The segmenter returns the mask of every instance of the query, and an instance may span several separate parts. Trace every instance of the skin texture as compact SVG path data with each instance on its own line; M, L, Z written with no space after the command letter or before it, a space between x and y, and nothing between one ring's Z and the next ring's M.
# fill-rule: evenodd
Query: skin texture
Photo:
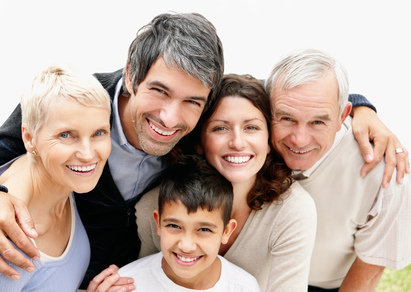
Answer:
M152 213L157 226L157 232L161 239L161 249L163 256L162 267L165 273L172 281L181 286L192 289L204 290L213 287L219 278L221 270L221 264L217 256L221 244L227 242L232 232L236 227L236 221L231 219L226 227L224 224L221 211L218 209L211 211L199 209L194 213L188 213L186 207L180 202L165 203L161 217L157 209Z
M221 101L217 109L207 121L203 129L201 137L201 144L198 149L200 153L204 153L208 162L213 166L228 180L233 183L250 181L253 185L256 178L256 175L263 165L270 150L268 143L268 131L265 119L263 115L249 100L239 97L224 97Z
M381 266L371 265L366 263L362 261L357 257L352 265L345 278L339 290L341 292L352 292L350 291L359 292L370 292L374 291L379 282L385 268Z
M198 121L206 103L210 89L205 87L200 80L193 77L181 70L167 67L167 66L161 57L150 68L145 79L138 86L137 92L133 93L132 88L132 84L127 73L126 85L131 95L130 97L119 96L119 111L123 129L127 139L134 147L147 153L160 156L168 153L181 138L193 130Z
M316 82L307 83L288 90L281 90L274 88L272 96L272 104L274 111L274 115L271 132L272 134L271 142L284 159L287 165L294 170L306 170L313 166L332 147L336 133L340 128L345 119L351 111L351 104L348 104L341 115L339 114L338 97L338 90L337 83L333 75L327 74L320 80Z
M70 193L73 191L80 193L87 192L94 188L100 177L111 150L111 146L109 116L109 110L105 109L88 107L83 106L77 102L62 100L56 104L54 108L51 112L47 122L40 130L37 137L33 138L23 125L23 140L29 153L35 150L42 163L37 164L36 170L42 176L42 182L46 183L51 187L55 186L58 190L62 188L66 192ZM86 167L87 171L81 171L81 169ZM87 111L86 115L83 113Z

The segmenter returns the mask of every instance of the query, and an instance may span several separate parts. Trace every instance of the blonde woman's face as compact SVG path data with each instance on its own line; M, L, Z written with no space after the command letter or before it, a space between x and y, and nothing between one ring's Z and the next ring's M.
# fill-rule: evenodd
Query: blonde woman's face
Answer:
M38 132L34 144L35 150L37 153L37 158L40 162L38 165L51 182L66 189L80 193L89 192L95 187L102 173L105 164L111 151L110 126L109 120L110 116L110 111L106 108L97 108L84 106L75 101L61 100L49 108L48 119Z

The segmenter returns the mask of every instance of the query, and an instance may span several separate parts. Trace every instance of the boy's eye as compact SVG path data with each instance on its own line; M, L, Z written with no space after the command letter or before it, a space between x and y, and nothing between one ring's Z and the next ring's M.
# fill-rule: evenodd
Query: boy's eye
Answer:
M165 226L171 228L176 229L180 228L178 225L174 224L169 224Z
M208 228L200 228L199 231L204 232L212 232L212 230Z

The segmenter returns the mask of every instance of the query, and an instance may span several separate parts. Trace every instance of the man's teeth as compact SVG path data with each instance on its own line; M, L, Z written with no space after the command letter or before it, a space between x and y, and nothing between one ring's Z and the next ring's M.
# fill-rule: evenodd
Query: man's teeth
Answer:
M165 136L169 136L175 133L177 131L164 131L157 128L156 126L151 123L149 123L150 127L155 131L160 134Z
M92 164L94 165L86 166L68 166L68 168L74 171L83 172L88 172L96 168L96 164Z
M180 256L176 254L177 258L182 261L187 263L192 262L198 260L201 256L194 258L186 258L182 256Z
M290 148L289 148L291 151L297 154L302 154L310 152L310 150L304 151L297 151Z
M251 158L251 156L228 156L224 157L225 160L231 163L236 163L238 164L246 162L250 160Z

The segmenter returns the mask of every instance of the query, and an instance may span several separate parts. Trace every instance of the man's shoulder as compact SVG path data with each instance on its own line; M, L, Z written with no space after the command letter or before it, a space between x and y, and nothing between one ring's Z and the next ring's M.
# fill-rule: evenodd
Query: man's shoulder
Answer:
M107 73L94 73L93 76L100 82L103 87L109 94L112 100L114 98L115 90L118 82L122 77L122 73L123 69L119 69L119 70L113 72Z

